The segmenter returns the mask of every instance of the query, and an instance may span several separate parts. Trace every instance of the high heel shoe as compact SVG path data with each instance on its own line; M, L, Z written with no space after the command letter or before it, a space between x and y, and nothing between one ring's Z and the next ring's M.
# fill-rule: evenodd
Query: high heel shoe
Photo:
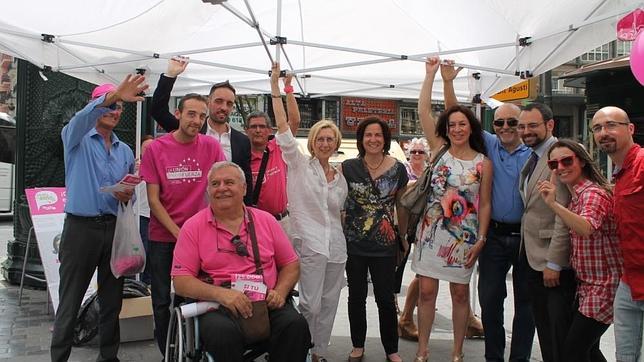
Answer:
M466 330L466 335L464 336L468 339L472 339L477 338L483 339L485 338L484 331L481 320L474 314L470 314L468 321L468 326Z
M412 362L427 362L428 360L428 355L422 356L420 356L416 355L414 361Z
M463 362L464 360L464 353L462 353L458 356L453 356L452 361L453 362Z
M401 338L412 341L418 341L418 331L416 326L412 320L403 320L401 319L398 324L398 333Z

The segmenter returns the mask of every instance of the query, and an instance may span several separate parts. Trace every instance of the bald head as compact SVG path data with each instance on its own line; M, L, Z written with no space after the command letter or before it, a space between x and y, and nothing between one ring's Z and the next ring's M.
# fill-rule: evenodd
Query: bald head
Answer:
M521 141L517 129L518 120L521 110L517 105L510 103L504 103L495 110L494 116L493 129L501 143L507 150L512 150L519 145Z
M521 112L521 108L517 105L512 103L503 103L502 105L498 107L495 111L495 119L502 118L506 118L503 116L506 116L510 114L515 115L515 118L518 118L519 113Z
M593 123L596 118L607 118L611 119L615 121L624 122L630 123L629 117L625 111L618 107L612 106L606 106L597 111L593 117Z

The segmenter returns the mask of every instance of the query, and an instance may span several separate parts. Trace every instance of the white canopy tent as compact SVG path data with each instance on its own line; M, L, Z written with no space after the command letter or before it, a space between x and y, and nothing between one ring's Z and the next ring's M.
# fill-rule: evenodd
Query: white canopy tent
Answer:
M457 96L466 101L479 92L484 100L502 89L518 82L522 76L538 75L615 38L615 25L619 18L643 3L635 0L478 0L427 1L423 0L141 0L82 0L44 1L25 0L6 3L0 23L0 51L25 59L46 70L59 71L94 83L119 82L126 74L145 68L152 89L166 67L167 59L175 55L189 56L192 62L173 88L176 95L192 92L207 93L213 83L229 79L240 94L269 93L268 75L271 59L279 59L285 68L293 69L298 76L296 92L313 97L328 95L348 95L394 99L417 98L424 71L422 62L426 56L433 55L454 59L467 69L455 82ZM442 86L435 85L435 99L442 99ZM285 37L285 44L269 45L280 37ZM474 80L473 73L479 73L479 81Z

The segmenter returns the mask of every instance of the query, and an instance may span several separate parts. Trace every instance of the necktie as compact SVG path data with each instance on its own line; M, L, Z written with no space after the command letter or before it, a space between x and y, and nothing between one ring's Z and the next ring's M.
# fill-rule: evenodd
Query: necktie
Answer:
M527 162L526 167L527 172L526 176L526 180L528 180L529 181L535 168L539 158L537 154L534 152L532 152L530 157Z

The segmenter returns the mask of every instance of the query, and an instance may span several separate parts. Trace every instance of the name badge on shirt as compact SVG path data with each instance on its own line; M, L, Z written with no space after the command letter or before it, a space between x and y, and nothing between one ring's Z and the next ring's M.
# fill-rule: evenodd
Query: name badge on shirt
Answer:
M251 274L231 274L231 288L242 292L252 301L261 301L265 300L267 291L267 287L263 282L263 278L261 275Z

